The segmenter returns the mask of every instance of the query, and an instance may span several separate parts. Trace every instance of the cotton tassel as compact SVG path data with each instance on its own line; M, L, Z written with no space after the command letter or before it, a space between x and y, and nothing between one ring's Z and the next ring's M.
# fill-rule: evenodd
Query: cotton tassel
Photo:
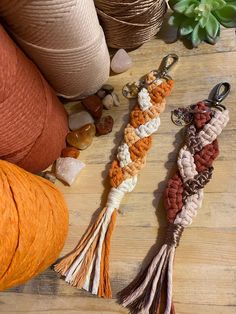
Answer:
M53 267L56 271L65 277L65 281L78 288L82 288L100 297L112 298L112 294L109 277L109 259L111 235L115 225L117 210L125 193L132 191L135 186L138 178L136 176L122 182L117 188L112 188L108 196L108 200L106 206L101 212L97 219L84 235L77 247L57 264Z
M172 286L173 264L175 249L178 245L183 229L180 225L169 224L165 243L150 263L136 279L128 286L125 289L118 293L118 299L121 304L129 309L131 313L138 314L158 313L162 294L165 289L164 281L167 281L166 302L166 306L164 314L174 313L174 308L172 302Z

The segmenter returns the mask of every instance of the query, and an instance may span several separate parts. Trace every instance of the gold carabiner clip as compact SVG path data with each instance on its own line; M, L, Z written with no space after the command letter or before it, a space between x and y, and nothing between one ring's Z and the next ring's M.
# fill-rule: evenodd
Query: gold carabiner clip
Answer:
M176 54L172 53L174 54L169 54L163 58L159 68L158 70L154 70L152 71L157 80L159 78L171 79L171 78L168 74L168 73L178 61L179 59L179 58Z

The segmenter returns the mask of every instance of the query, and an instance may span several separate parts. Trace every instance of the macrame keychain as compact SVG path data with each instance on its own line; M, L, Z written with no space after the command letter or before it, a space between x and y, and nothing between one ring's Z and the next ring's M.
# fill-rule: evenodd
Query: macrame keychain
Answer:
M185 142L178 155L177 164L178 169L174 176L168 182L164 194L164 204L167 211L167 219L168 223L165 242L146 268L141 272L131 284L118 294L118 298L121 304L129 309L131 313L138 314L156 314L160 313L160 305L166 289L166 297L164 314L175 313L174 307L172 301L172 287L173 263L176 249L179 244L180 237L185 227L189 226L196 215L201 206L203 198L203 188L208 183L212 176L213 170L212 164L219 153L217 137L218 137L229 120L229 115L228 110L220 103L228 94L230 90L230 84L226 82L218 84L215 88L215 92L212 100L205 100L189 107L185 108L178 108L172 112L172 121L177 125L184 125L189 124L186 131Z
M129 84L124 88L123 92L127 98L136 98L138 95L138 104L135 105L130 115L130 121L124 131L124 136L123 143L119 146L117 155L111 166L109 173L111 187L106 204L95 221L86 232L75 249L54 266L55 270L65 277L65 281L78 288L82 288L96 295L109 298L112 294L109 279L109 264L110 242L112 232L114 228L116 217L121 201L125 194L133 190L137 182L137 175L142 167L144 167L147 153L151 146L152 139L151 135L158 130L160 123L159 114L164 111L166 102L165 97L169 95L173 86L173 80L167 73L173 65L177 62L178 58L175 54L167 55L163 60L159 70L151 71L144 80L140 81L139 86L133 84Z

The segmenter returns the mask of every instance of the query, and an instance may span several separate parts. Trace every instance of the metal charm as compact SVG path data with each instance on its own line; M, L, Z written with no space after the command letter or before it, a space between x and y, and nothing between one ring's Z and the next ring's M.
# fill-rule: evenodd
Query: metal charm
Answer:
M190 109L190 107L181 107L183 108L178 108L172 111L171 114L171 119L174 124L178 126L185 126L191 124L191 123L193 119L193 114Z
M122 90L123 96L129 99L137 98L138 94L139 90L140 92L140 87L141 85L139 81L133 81L135 82L128 83L124 86Z

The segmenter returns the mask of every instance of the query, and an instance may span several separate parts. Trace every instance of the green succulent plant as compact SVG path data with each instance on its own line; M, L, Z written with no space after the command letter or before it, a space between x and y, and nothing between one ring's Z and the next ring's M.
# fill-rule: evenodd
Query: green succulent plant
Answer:
M177 27L179 32L179 36L186 37L191 40L194 47L197 47L202 41L206 41L214 45L219 38L220 34L220 24L228 28L236 28L236 0L170 0L169 4L172 10L174 11L170 17L169 24Z

